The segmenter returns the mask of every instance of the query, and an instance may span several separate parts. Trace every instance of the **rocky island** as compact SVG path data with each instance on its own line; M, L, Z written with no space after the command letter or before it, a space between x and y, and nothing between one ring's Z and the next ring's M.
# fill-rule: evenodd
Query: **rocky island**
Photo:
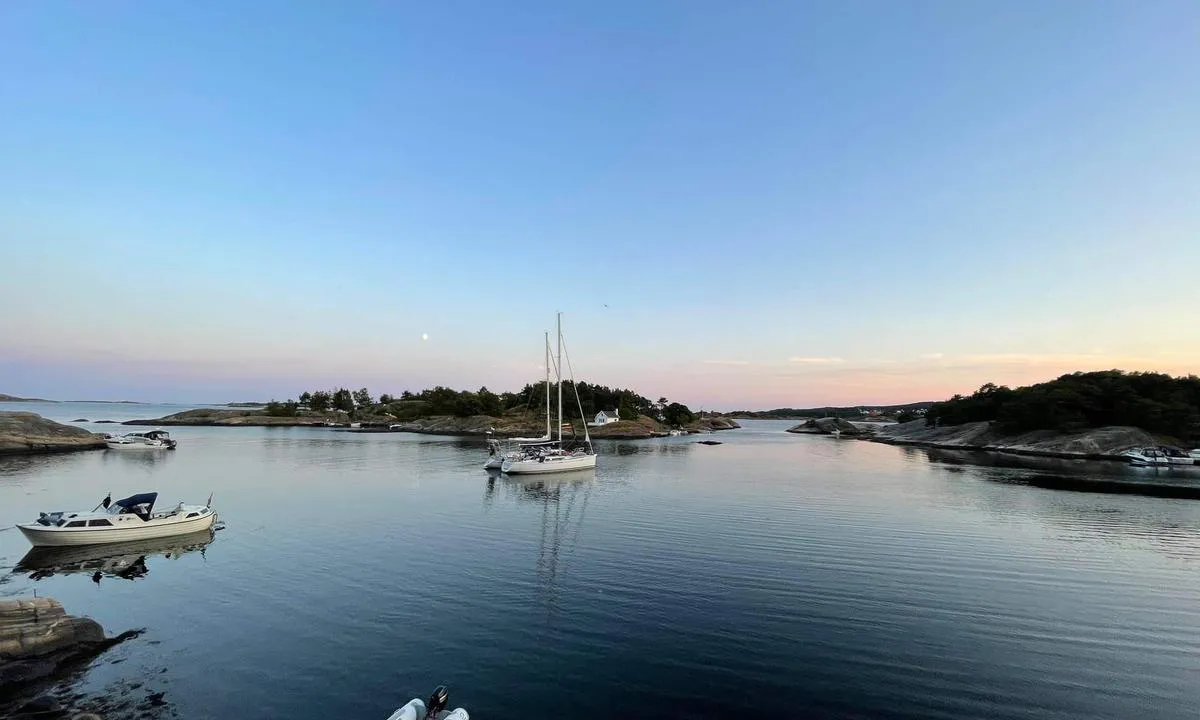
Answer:
M79 428L50 421L35 413L27 412L0 411L0 455L63 452L100 449L106 448L103 436Z
M1194 376L1175 378L1161 373L1111 371L1066 374L1052 381L1015 389L988 384L969 397L958 396L930 407L922 419L878 427L868 439L879 442L957 450L982 450L1034 456L1080 459L1124 459L1121 454L1134 447L1165 445L1196 447L1200 444L1200 378Z
M1162 441L1144 430L1127 426L1109 426L1072 432L1061 432L1053 430L1040 430L1014 434L1001 432L990 421L980 421L952 426L929 426L924 419L905 423L881 427L867 439L883 443L957 450L977 450L1046 457L1089 459L1125 460L1121 454L1132 447L1160 445Z
M546 387L540 384L530 384L518 393L495 394L482 387L479 391L457 391L443 387L395 396L384 394L375 399L365 387L353 392L344 388L301 393L297 400L273 401L251 408L198 408L158 418L130 420L123 424L146 426L199 426L246 427L329 426L365 432L405 432L465 436L492 434L501 437L539 437L545 434ZM584 423L588 423L588 432L593 438L640 439L670 435L673 430L692 433L720 431L740 427L733 419L713 414L696 414L680 403L668 403L664 397L655 402L630 391L579 383L583 416L579 407L564 407L565 419L576 436L581 436ZM602 416L607 422L592 424L602 414L594 408L615 408Z

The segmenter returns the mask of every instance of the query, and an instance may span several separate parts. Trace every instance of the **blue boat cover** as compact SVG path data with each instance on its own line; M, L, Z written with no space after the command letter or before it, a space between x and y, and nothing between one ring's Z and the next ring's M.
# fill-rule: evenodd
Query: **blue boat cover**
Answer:
M149 504L152 508L158 496L156 491L151 493L144 493L136 494L127 498L117 500L114 504L123 508L131 508L138 505L145 504Z

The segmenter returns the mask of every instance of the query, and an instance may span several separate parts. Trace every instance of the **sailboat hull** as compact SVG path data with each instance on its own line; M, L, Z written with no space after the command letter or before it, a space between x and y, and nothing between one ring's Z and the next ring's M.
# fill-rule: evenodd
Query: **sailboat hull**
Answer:
M553 455L516 460L506 460L502 467L503 472L510 474L544 474L596 468L597 455L591 453L576 455Z

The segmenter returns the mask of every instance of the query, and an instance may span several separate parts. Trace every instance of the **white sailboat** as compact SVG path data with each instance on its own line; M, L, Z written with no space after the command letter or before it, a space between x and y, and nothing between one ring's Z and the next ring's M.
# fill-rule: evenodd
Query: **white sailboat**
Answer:
M584 443L582 447L567 449L563 443L563 400L562 396L563 366L563 338L561 326L561 312L557 317L557 355L553 362L557 381L557 409L558 425L557 440L552 442L543 441L523 447L516 456L504 458L501 467L502 471L509 474L542 474L596 468L597 456L591 444L586 422L581 423L584 429ZM547 438L551 433L549 398L549 374L550 362L547 362ZM569 372L581 419L583 415L582 407L574 381L573 374ZM549 360L549 344L547 340L547 355Z
M548 331L545 335L546 401L546 430L545 435L539 438L526 438L518 437L502 439L493 437L489 429L488 446L489 456L483 465L485 469L502 469L506 460L517 459L540 448L549 449L554 443L551 432L550 397L550 347Z

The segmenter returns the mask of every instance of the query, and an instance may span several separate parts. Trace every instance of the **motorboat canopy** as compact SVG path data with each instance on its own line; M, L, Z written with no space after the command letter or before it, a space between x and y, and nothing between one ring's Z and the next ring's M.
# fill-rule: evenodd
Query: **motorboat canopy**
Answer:
M157 492L141 493L115 501L111 506L118 508L117 515L121 512L136 512L135 508L141 505L146 505L145 512L147 514L151 513L158 496ZM109 513L113 512L110 506Z

